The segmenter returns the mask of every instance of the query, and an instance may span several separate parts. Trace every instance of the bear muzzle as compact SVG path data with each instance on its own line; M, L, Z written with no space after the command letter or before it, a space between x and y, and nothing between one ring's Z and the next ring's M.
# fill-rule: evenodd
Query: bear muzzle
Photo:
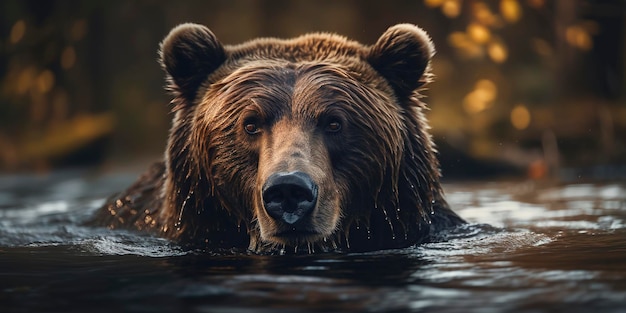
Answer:
M300 171L295 171L291 172L280 172L272 174L266 181L262 188L262 198L264 207L269 216L276 221L293 227L304 226L309 222L310 216L316 205L318 196L318 187L308 174Z

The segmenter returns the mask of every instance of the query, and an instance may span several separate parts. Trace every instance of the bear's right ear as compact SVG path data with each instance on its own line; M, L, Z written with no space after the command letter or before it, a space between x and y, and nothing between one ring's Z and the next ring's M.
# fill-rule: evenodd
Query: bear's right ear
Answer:
M226 54L223 45L219 42L214 34L206 27L198 24L186 23L173 28L161 44L160 53L160 62L167 74L168 86L173 92L178 93L191 103L194 99L198 89L205 80L209 74L216 70L226 59Z

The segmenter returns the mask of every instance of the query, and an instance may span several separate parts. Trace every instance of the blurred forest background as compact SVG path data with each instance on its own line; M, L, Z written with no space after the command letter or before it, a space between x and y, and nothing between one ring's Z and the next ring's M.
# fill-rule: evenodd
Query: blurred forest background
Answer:
M626 176L626 0L396 0L297 1L280 0L184 1L64 1L4 0L0 5L0 172L32 171L43 172L66 166L107 166L158 159L163 153L170 120L169 97L163 89L163 74L156 60L159 42L174 25L189 21L208 25L224 44L234 44L260 36L289 37L312 31L336 32L372 45L381 33L391 25L403 22L418 24L430 33L438 51L433 64L436 80L426 93L432 130L440 151L444 174L448 177L484 177L496 174L519 175L537 178L590 175L618 179Z

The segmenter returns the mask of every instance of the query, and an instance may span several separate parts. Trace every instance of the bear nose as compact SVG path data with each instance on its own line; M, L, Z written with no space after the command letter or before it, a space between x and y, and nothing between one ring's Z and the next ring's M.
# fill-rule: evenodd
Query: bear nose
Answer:
M275 219L284 221L288 224L293 225L307 216L314 208L316 204L318 193L318 188L309 175L303 172L296 171L294 172L281 172L273 174L268 178L263 187L262 192L263 203L268 214Z

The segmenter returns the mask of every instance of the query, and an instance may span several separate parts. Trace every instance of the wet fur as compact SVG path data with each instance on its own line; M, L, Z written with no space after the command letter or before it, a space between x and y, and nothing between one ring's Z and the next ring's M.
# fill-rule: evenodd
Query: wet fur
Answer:
M392 27L371 48L333 34L311 34L289 40L259 39L236 46L222 46L207 28L186 23L174 29L162 44L162 64L167 74L168 86L174 96L173 107L174 117L164 161L154 165L127 190L107 200L94 222L113 228L132 228L145 229L193 247L249 249L256 252L291 251L362 251L405 247L430 240L438 231L464 222L446 204L439 181L438 163L423 112L426 108L416 91L430 80L429 61L434 52L428 36L416 26L403 24ZM261 207L258 189L268 175L291 167L304 167L321 184L320 205L314 214L324 237L287 241L271 237L276 227ZM272 134L254 139L246 135L239 126L247 114L254 114ZM319 132L318 122L330 115L344 119L341 137L334 138ZM308 153L314 164L293 160L292 165L283 162L289 153L296 156ZM284 147L295 147L293 151L279 151Z

